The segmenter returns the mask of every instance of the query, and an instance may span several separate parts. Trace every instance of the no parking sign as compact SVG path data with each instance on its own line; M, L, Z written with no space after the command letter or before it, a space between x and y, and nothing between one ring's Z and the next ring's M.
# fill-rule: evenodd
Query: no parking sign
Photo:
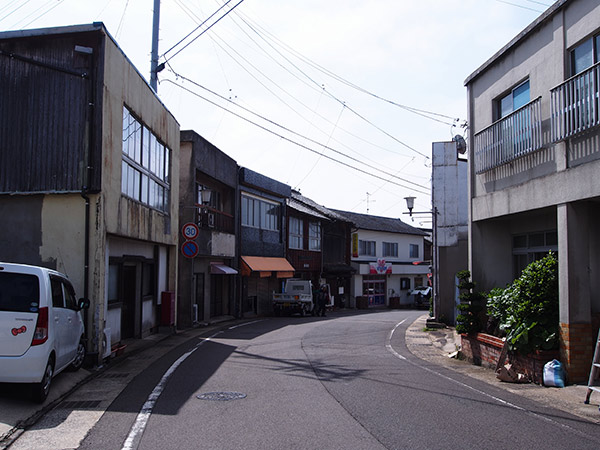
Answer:
M183 243L181 247L181 251L183 255L184 256L188 258L194 258L198 253L199 249L197 244L193 241L187 241Z

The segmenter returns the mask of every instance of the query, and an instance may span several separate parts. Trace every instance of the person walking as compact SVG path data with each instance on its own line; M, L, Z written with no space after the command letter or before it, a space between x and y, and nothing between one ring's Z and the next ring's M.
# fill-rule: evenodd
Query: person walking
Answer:
M316 299L317 300L316 305L316 316L326 317L326 306L328 298L327 289L327 285L322 285Z

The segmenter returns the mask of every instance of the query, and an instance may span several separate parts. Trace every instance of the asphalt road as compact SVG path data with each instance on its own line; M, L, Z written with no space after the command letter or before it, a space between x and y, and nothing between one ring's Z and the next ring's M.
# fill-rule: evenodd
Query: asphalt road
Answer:
M101 417L89 417L87 434L78 448L89 449L281 449L497 449L600 448L600 432L598 426L510 393L415 357L407 349L404 339L406 329L422 312L401 310L383 310L360 314L344 314L323 318L269 318L223 328L220 332L178 341L161 354L154 353L154 360L121 390ZM28 444L25 436L20 446ZM66 445L52 448L75 448Z

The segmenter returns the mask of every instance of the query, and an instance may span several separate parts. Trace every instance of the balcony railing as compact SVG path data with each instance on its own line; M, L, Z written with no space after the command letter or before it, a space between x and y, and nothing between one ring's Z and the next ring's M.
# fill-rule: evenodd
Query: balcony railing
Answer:
M475 170L477 174L487 171L535 151L543 147L541 121L541 96L486 128L474 136L475 162Z
M198 227L202 229L213 229L220 232L234 234L234 217L231 215L208 206L202 205L198 205Z
M552 138L553 143L573 136L600 124L599 106L600 62L585 71L573 77L551 90L552 117L551 115Z

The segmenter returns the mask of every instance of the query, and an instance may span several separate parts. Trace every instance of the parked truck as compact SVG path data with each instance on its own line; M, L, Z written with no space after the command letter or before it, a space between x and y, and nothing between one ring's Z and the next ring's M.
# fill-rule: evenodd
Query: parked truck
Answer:
M295 313L300 313L303 317L307 314L312 314L314 310L315 304L313 300L313 289L312 282L307 280L293 280L291 279L286 281L283 293L273 293L273 304L274 314L278 316L286 313L290 314Z

